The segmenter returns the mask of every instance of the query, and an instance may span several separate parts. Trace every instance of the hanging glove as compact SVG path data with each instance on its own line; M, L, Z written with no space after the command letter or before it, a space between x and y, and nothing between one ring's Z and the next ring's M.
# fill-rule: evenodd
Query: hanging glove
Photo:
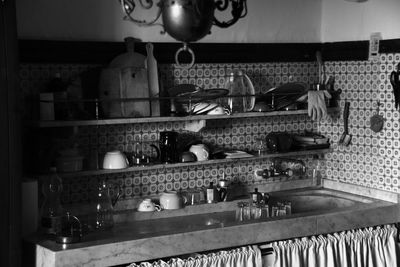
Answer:
M327 110L327 108L325 102L325 98L330 99L331 97L330 93L328 91L324 90L314 90L312 91L308 91L307 95L305 95L298 100L298 101L302 101L306 99L308 99L308 114L311 119L315 121L318 121L322 119L326 119L328 115Z

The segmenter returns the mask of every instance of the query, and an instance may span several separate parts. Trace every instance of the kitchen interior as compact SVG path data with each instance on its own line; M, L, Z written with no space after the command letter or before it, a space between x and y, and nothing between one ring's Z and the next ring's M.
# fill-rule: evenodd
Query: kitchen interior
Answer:
M372 262L374 266L398 266L398 240L399 112L400 48L398 31L400 2L393 0L383 2L374 0L216 1L163 1L163 13L156 3L148 9L151 1L33 1L15 0L19 58L18 73L22 123L21 137L22 151L21 234L24 240L24 264L42 266L164 266L196 264L203 266L356 266L360 259ZM198 30L180 28L167 19L172 9L183 7L194 12L183 22L188 23L197 16L208 17L207 26ZM165 25L138 26L159 16L157 22ZM207 3L213 2L217 6L209 10ZM241 6L245 8L236 13L230 11ZM374 243L369 247L358 248L368 242ZM384 248L379 253L374 249L378 245ZM197 14L192 5L203 11Z

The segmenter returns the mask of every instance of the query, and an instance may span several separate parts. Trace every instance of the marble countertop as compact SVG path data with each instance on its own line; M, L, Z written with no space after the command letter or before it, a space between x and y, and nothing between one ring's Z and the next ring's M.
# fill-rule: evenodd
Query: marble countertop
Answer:
M279 240L305 236L329 233L345 230L398 222L399 218L399 210L397 198L397 194L384 192L378 190L362 188L352 186L344 187L333 182L328 182L323 186L332 194L350 201L354 200L354 204L343 207L332 207L325 209L294 210L293 214L282 217L273 217L254 220L242 221L235 220L235 202L208 207L211 211L207 212L207 206L198 214L191 214L182 210L170 217L163 217L155 218L123 220L124 222L117 223L112 230L87 234L80 243L64 245L36 236L30 240L36 245L36 266L108 266L149 260L204 251L254 244L259 244ZM301 194L303 189L298 189L294 194ZM276 196L289 194L281 191Z

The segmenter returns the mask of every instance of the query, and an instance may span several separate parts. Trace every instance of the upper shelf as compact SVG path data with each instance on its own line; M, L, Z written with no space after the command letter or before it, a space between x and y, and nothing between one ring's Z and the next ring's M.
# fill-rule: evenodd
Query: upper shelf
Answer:
M97 120L67 120L63 121L59 120L47 121L39 121L33 122L34 126L42 128L59 127L82 126L92 126L105 125L126 124L143 123L160 122L165 122L188 121L207 120L240 118L261 117L267 117L285 115L298 115L307 114L308 110L294 110L292 111L282 111L262 112L258 112L236 113L229 115L198 115L179 117L154 117L132 118L101 119ZM337 106L334 108L328 108L328 113L334 113L340 110Z

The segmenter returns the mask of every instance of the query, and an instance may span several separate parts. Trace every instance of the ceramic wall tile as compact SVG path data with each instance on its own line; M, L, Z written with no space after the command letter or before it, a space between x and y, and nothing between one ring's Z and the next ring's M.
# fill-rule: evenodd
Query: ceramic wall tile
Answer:
M394 192L398 192L399 159L399 113L395 110L392 89L389 79L390 73L400 61L400 54L382 54L378 62L363 61L349 62L326 62L327 74L335 77L335 89L341 89L343 92L341 96L340 106L343 107L345 101L350 101L349 130L352 136L351 144L347 147L337 145L339 138L343 131L343 118L332 120L319 124L318 128L321 133L330 137L333 142L334 151L326 156L326 179L338 180L348 183L377 188ZM370 129L370 117L377 113L378 101L381 105L378 113L385 118L383 131L376 133Z
M300 132L306 130L316 130L329 137L332 143L333 152L318 160L307 157L303 159L306 163L308 176L312 175L312 169L318 167L325 178L334 180L392 191L398 191L398 176L400 172L399 153L399 113L394 110L392 91L388 76L400 59L400 54L381 55L379 64L366 61L344 62L326 62L326 74L335 76L335 89L342 89L340 105L343 108L345 99L351 102L350 123L350 132L353 136L351 145L347 147L338 146L337 142L343 130L343 119L335 117L321 123L312 122L306 115L284 116L260 118L207 121L207 127L194 135L216 146L251 150L255 149L257 136L263 138L271 131ZM185 189L207 186L212 180L215 184L224 171L228 179L250 185L296 179L303 177L276 177L261 181L255 180L252 171L257 168L267 168L271 162L267 160L251 160L241 164L228 163L192 167L170 168L163 168L151 171L135 171L122 174L98 175L65 179L63 203L74 203L90 201L90 197L98 182L103 179L114 181L121 185L124 199L155 194L165 191ZM313 62L293 62L289 63L223 64L196 64L191 70L181 69L174 65L160 65L161 77L166 88L182 83L192 83L205 88L222 88L229 73L236 69L244 70L253 82L257 93L262 93L273 87L286 82L303 82L310 85L317 81L317 65ZM88 155L92 149L97 148L100 154L112 149L119 149L129 153L134 151L136 141L145 144L156 144L160 132L173 130L187 134L183 129L184 122L167 122L165 123L135 124L80 127L76 133L80 148ZM92 67L88 65L22 64L20 72L21 88L27 102L45 87L46 83L55 72L61 73L62 77L67 80ZM383 131L375 134L369 127L369 118L376 113L378 99L382 105L380 112L386 119ZM35 105L28 105L25 113L25 117L35 113ZM145 152L154 153L148 146L144 146Z

